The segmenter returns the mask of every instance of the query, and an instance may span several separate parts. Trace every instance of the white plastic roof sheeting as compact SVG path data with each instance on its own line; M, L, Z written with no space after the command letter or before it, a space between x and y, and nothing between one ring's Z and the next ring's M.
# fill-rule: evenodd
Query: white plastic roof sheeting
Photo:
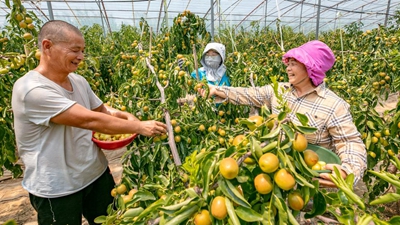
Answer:
M384 25L391 16L395 15L395 11L399 9L400 0L290 0L171 0L50 0L40 1L22 1L26 10L33 11L41 20L46 21L53 18L67 21L79 27L96 23L101 25L107 30L116 31L123 24L138 26L141 17L145 18L153 30L159 29L163 23L171 27L173 18L185 10L189 10L199 16L206 19L207 29L211 30L211 21L213 17L215 32L217 33L218 28L226 26L242 27L246 29L256 22L262 27L267 26L275 28L278 20L282 25L291 26L296 31L301 31L307 33L335 29L354 22L360 21L364 24L363 30L376 28L380 24ZM0 28L4 27L6 14L11 11L6 6L4 0L0 0ZM214 6L212 11L211 7L212 1ZM319 23L319 29L316 28Z

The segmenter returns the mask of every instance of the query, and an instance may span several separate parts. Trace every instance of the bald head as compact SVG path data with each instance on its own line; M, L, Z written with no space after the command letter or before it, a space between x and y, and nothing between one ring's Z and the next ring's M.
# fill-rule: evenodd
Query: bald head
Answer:
M50 40L55 43L68 41L71 33L77 34L81 36L83 36L80 30L76 27L64 21L58 20L53 20L46 22L42 27L39 33L38 38L38 45L40 50L42 48L41 44L44 39L46 39Z

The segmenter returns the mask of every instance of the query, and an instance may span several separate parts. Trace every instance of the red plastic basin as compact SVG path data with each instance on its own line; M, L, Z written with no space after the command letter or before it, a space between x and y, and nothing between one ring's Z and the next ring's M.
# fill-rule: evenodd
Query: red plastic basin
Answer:
M99 147L105 150L113 150L121 148L126 146L132 142L138 135L139 134L133 134L129 137L121 140L113 141L102 141L97 139L93 136L95 132L93 132L92 135L92 141Z

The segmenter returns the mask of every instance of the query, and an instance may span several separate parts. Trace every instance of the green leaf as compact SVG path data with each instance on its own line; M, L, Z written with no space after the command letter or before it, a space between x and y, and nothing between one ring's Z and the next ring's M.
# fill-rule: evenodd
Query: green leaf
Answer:
M5 127L0 126L0 139L3 140L4 140L6 132L4 128Z
M276 128L266 135L260 138L261 140L270 139L275 137L278 136L278 135L281 130L281 126L277 126Z
M326 206L327 206L325 198L323 194L318 191L314 196L313 201L313 207L311 211L306 213L304 216L307 219L312 218L318 215L322 215L326 210Z
M372 121L368 120L366 124L371 130L375 130L376 129L374 123Z
M170 220L164 225L173 225L180 224L184 221L188 219L190 217L197 211L198 211L199 206L197 205L189 205L188 207L181 211Z
M354 225L354 217L353 219L350 215L346 214L340 214L336 212L333 208L329 208L328 211L336 217L336 219L341 223L339 224L350 225Z
M146 190L142 189L140 189L134 196L133 200L143 201L154 200L156 199L154 195L150 192Z
M305 126L295 126L294 125L295 129L304 134L311 134L315 132L316 130L317 132L317 128L313 127Z
M278 121L281 121L285 119L287 114L287 113L283 111L279 113L278 117Z
M400 200L400 194L394 193L390 193L380 196L376 199L370 202L370 205L384 204L392 202L396 202L396 201Z
M11 8L10 1L9 0L5 0L5 3L10 10Z
M273 202L275 207L277 208L279 216L279 224L288 224L288 218L287 207L285 202L282 198L278 198L278 197L274 195Z
M353 173L349 174L346 178L345 181L348 187L352 190L353 190L354 178L354 174Z
M158 211L159 207L163 206L165 203L164 199L160 199L147 206L147 208L138 215L137 219L138 221L140 220L149 214L149 213Z
M293 141L295 136L295 134L293 130L290 126L286 124L282 124L282 126L281 124L282 128L291 141Z
M247 222L253 222L262 221L263 219L262 215L250 208L242 207L244 206L238 206L235 210L235 211L239 218Z
M160 208L160 210L161 210L167 213L168 214L172 214L176 211L181 209L182 207L187 205L192 201L196 199L197 198L190 198L182 202L178 203L174 205L165 206Z
M138 208L133 208L127 209L127 210L123 215L124 218L133 218L137 216L142 212L143 212L144 209L141 207L136 207Z
M218 184L225 196L227 197L236 203L244 207L250 208L251 206L244 198L239 192L236 188L230 181L223 178L221 178L218 180Z
M296 113L296 116L299 120L303 126L307 126L308 124L309 119L308 118L306 115L300 113Z
M246 125L250 130L254 130L256 127L255 123L251 121L248 119L243 119L239 121L239 124L244 125Z
M392 184L393 185L397 187L395 188L400 188L400 183L399 178L395 179L391 178L389 175L389 173L385 172L381 171L383 172L372 171L374 170L368 170L368 172L373 174L374 175L387 182Z
M107 216L99 216L95 218L94 221L96 223L97 223L101 224L106 222L107 220ZM10 223L9 225L11 225Z
M365 114L361 114L361 116L360 114L356 120L355 119L355 124L358 129L360 126L364 126L366 118L366 115Z
M270 203L272 202L267 202L260 206L263 207L263 220L260 222L264 225L275 225L275 218L276 208ZM274 212L275 210L275 214Z
M252 137L251 136L250 143L250 147L252 154L255 154L259 159L263 154L263 152L260 145L258 140L256 138Z
M337 192L337 196L341 204L346 205L348 205L349 204L349 200L345 194L342 190L340 190Z
M229 218L232 222L232 225L240 225L240 222L236 214L232 203L229 198L225 198L225 202L227 210L229 217Z
M400 216L395 216L391 218L388 222L393 225L395 225L400 224Z

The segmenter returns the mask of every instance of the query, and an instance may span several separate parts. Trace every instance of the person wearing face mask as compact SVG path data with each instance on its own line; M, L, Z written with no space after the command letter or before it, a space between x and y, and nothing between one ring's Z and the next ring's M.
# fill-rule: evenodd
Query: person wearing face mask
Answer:
M226 74L226 66L224 65L225 57L225 47L223 44L214 42L206 45L201 60L202 67L198 69L198 79L201 80L206 79L209 84L217 86L230 86L229 78ZM190 74L193 78L197 79L196 71L194 71Z

